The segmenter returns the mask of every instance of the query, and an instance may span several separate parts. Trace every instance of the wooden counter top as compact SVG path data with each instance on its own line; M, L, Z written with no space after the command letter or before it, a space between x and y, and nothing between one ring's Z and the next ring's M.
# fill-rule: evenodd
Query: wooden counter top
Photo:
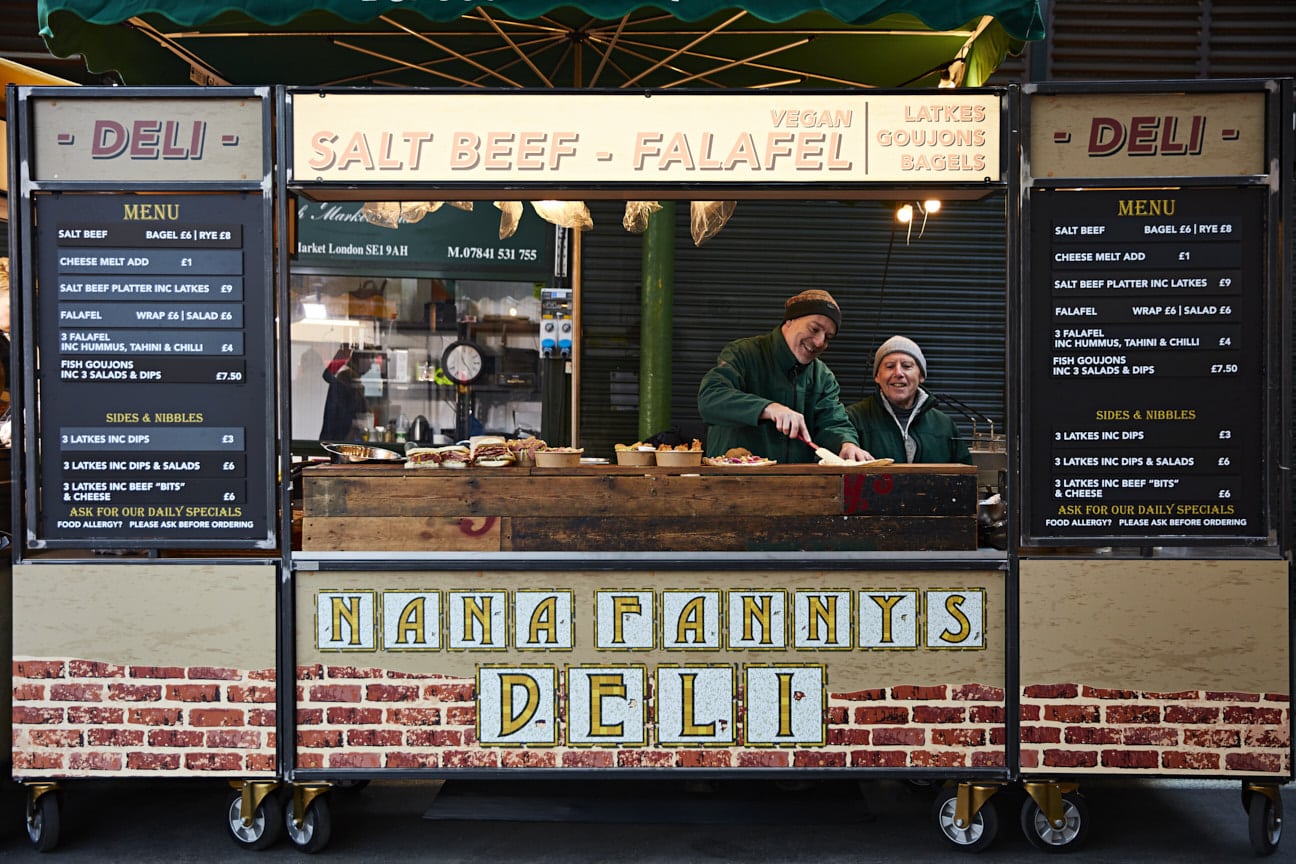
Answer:
M976 548L977 471L973 465L822 466L793 465L674 468L589 465L564 469L523 468L407 469L402 465L332 464L310 467L303 472L304 495L303 550L311 551L552 551L967 550Z

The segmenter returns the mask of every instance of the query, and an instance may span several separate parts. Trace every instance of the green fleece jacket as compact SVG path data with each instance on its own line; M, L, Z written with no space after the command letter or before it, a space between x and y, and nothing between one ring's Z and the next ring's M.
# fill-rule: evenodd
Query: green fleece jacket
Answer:
M920 400L909 419L907 434L914 444L913 459L909 458L905 444L905 436L885 397L877 393L847 407L847 412L859 437L859 445L876 458L890 458L900 462L927 463L955 463L972 464L970 453L953 420L935 406L935 399L920 389Z
M813 442L837 453L845 441L856 442L856 435L841 403L838 381L826 364L817 359L805 366L798 363L778 326L771 332L730 342L721 352L716 365L703 376L698 390L698 405L701 418L706 424L706 455L715 457L734 447L745 447L754 454L786 463L810 463L818 461L811 448L780 433L772 422L758 420L762 411L769 402L779 402L803 414Z

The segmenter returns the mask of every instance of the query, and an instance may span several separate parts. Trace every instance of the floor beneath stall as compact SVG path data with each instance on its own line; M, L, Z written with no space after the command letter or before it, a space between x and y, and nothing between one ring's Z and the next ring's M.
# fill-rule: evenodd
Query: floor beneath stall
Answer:
M929 813L930 796L896 780L826 781L797 792L763 780L723 780L706 789L674 781L635 783L616 781L539 784L528 781L450 782L382 780L360 789L332 791L333 834L321 860L336 862L399 862L427 859L442 864L564 864L722 862L777 864L854 864L897 861L949 864L963 855L939 836ZM260 854L238 849L228 838L222 811L228 788L222 780L72 781L65 788L62 841L55 853L62 862L236 862L303 861L287 840ZM1084 784L1093 823L1086 846L1066 856L1069 862L1210 862L1254 860L1236 781L1094 779ZM1040 864L1042 853L1029 846L1016 824L1022 793L1010 791L996 797L1002 829L986 860ZM0 860L19 861L34 856L23 833L21 804L10 795L0 827ZM1296 861L1296 840L1289 840L1269 861Z

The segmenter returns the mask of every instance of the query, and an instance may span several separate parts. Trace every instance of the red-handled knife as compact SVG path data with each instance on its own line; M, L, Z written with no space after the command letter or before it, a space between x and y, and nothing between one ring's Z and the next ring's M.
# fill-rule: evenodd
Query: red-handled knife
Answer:
M810 440L808 436L804 436L801 440L811 448L822 463L833 464L845 464L845 460L825 448L820 447Z

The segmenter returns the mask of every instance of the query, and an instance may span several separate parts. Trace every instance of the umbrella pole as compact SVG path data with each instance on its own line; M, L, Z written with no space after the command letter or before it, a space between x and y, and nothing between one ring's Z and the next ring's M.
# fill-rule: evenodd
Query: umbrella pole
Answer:
M644 440L652 435L670 428L670 410L672 359L675 202L664 201L661 210L650 216L643 240L640 354L639 380L640 400L638 439Z
M581 354L583 345L582 328L582 231L578 229L571 229L572 239L571 253L572 315L571 382L571 445L580 447L581 365Z
M572 316L571 382L571 445L580 448L581 379L581 354L583 345L582 328L582 258L583 247L582 231L578 228L571 230ZM581 43L574 43L573 85L578 89L582 87L583 69L583 55Z

